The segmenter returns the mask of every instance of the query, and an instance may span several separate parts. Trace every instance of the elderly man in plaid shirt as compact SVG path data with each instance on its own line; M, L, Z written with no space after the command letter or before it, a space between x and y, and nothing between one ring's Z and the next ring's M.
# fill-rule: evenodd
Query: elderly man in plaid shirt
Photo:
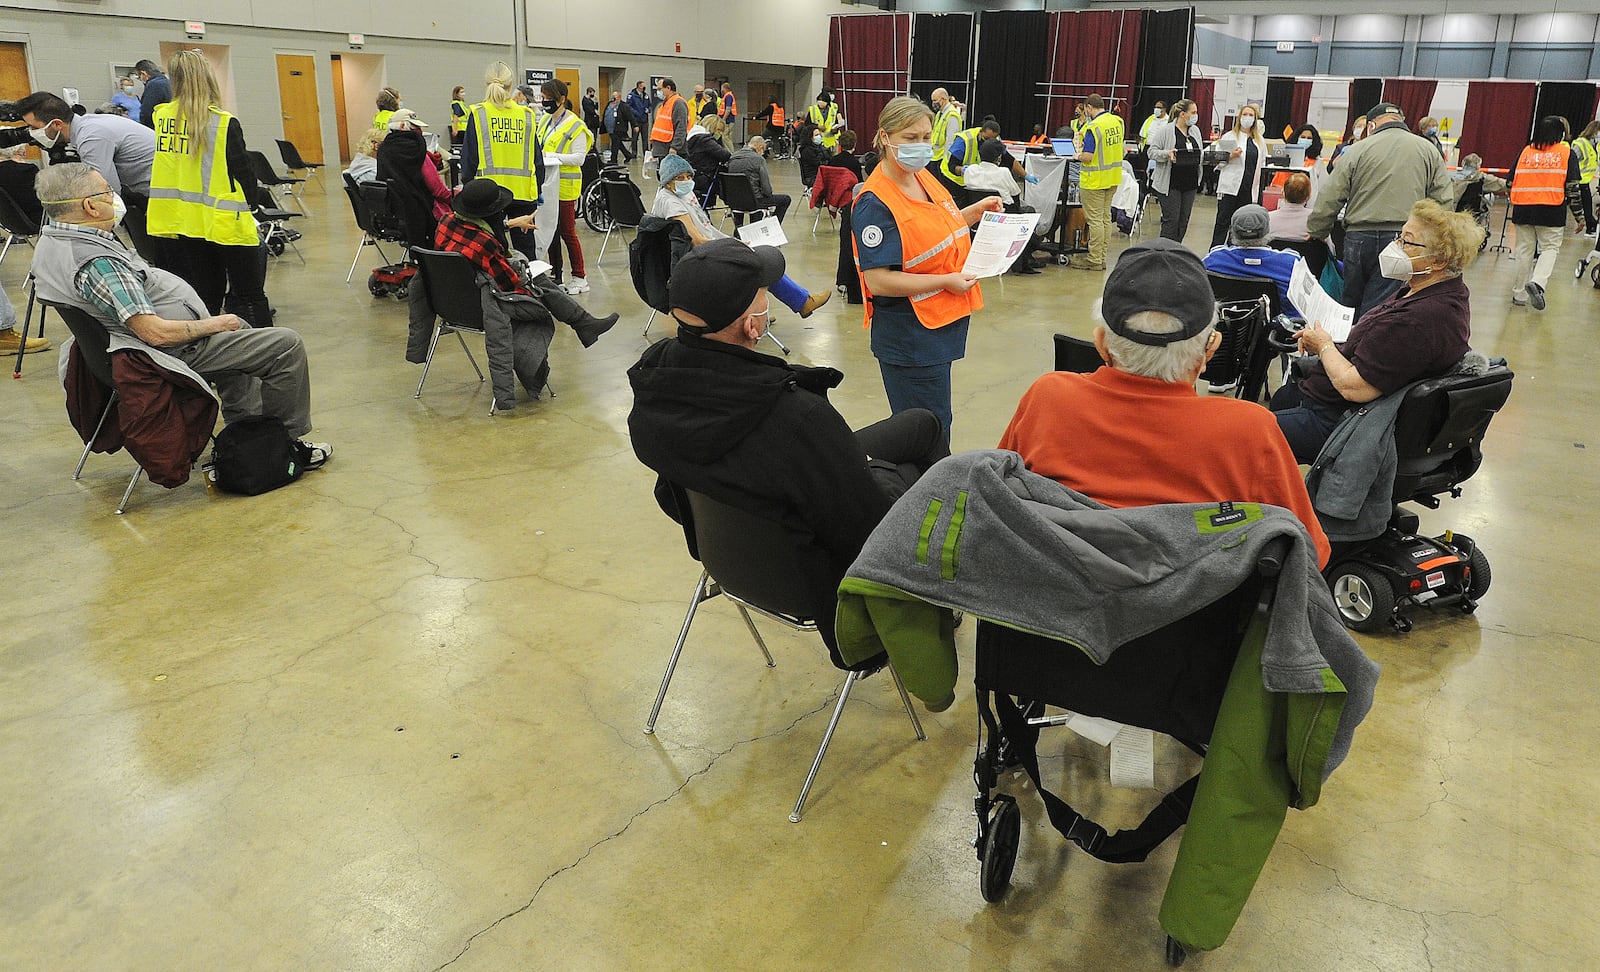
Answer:
M461 253L479 270L487 274L501 292L533 297L538 304L512 302L506 305L514 322L541 319L543 312L573 328L585 348L590 347L619 320L618 313L598 319L565 292L546 274L531 276L512 263L509 254L516 253L506 245L506 229L532 230L535 214L505 219L502 213L513 200L512 193L491 180L483 178L471 180L456 197L454 211L440 220L434 242L438 249Z
M261 414L279 419L292 436L300 437L312 430L307 354L300 336L290 329L275 327L253 328L233 313L211 316L193 287L176 275L149 265L113 233L126 210L120 195L96 169L82 162L52 165L39 174L36 185L47 221L36 248L32 269L41 298L80 309L106 328L110 350L161 351L217 387L226 421ZM307 441L314 469L332 457L331 445Z

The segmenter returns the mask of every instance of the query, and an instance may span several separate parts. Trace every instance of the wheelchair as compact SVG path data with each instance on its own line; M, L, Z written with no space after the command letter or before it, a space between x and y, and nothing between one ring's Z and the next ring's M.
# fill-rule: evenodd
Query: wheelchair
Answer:
M1461 496L1460 485L1474 474L1482 463L1481 442L1489 423L1509 397L1514 375L1502 362L1479 374L1453 374L1418 382L1407 389L1394 428L1398 462L1392 494L1395 505L1386 528L1379 535L1363 541L1335 543L1325 573L1343 622L1354 631L1373 632L1387 625L1402 633L1411 631L1410 608L1455 606L1464 613L1472 613L1491 585L1491 570L1488 558L1472 538L1448 529L1438 537L1419 536L1419 515L1398 505L1410 501L1435 510L1441 505L1440 495Z
M600 168L592 181L588 182L580 198L577 214L593 232L605 234L616 225L609 212L604 184L608 181L619 182L629 182L627 166L608 165Z

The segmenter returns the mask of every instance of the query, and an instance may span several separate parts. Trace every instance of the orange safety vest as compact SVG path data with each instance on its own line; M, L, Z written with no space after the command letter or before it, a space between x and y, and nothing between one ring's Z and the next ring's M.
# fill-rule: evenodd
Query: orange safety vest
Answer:
M779 128L784 128L786 124L786 113L783 107L774 104L772 107L772 115L769 123L772 127Z
M1047 144L1048 140L1047 136L1042 134L1033 136L1029 140L1027 145L1032 146L1039 146Z
M673 108L676 103L684 101L683 96L675 94L664 102L658 110L651 134L651 141L671 144L674 137L674 129L672 119Z
M971 247L970 229L947 189L931 174L921 170L914 174L931 201L914 200L908 197L880 165L862 186L862 192L872 192L891 211L901 238L903 271L910 273L937 275L961 271ZM983 307L981 287L975 284L966 294L954 294L940 287L908 297L918 319L925 328L937 329L969 316ZM862 289L866 298L864 327L870 327L873 314L872 296L863 276ZM860 274L859 241L853 237L852 242L857 268Z
M1546 149L1538 149L1531 145L1524 148L1518 160L1510 191L1510 200L1513 205L1563 205L1565 201L1565 189L1571 151L1570 144L1559 142Z
M730 92L725 95L719 96L718 103L718 113L719 117L724 117L737 116L738 112L736 99Z

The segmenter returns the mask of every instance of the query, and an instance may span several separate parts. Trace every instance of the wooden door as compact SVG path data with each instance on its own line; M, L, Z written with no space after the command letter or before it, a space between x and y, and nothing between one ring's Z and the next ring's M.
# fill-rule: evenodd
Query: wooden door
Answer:
M343 61L340 54L331 54L331 74L335 104L337 131L341 164L347 166L353 157L350 144L346 99L344 82Z
M788 108L784 100L784 82L760 82L752 81L747 83L746 102L741 103L740 108L743 122L746 126L744 142L758 134L763 134L767 125L767 120L756 120L754 116L766 110L769 102L775 101L788 112Z
M304 162L321 165L324 158L315 71L315 58L309 55L280 54L276 54L282 120L283 138L294 143Z
M583 93L580 81L580 75L578 69L556 68L555 73L556 77L567 85L571 108L581 119L582 115L582 101Z
M33 90L29 78L25 44L13 42L0 42L0 100L13 101L26 97ZM36 147L31 146L24 154L24 158L38 158ZM0 127L15 127L10 124L0 123Z

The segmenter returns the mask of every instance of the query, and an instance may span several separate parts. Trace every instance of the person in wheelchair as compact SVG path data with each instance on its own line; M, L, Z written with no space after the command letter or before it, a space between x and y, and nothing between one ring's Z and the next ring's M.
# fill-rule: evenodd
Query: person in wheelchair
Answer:
M770 319L770 289L783 278L785 261L777 247L751 247L730 238L699 245L679 261L669 281L669 299L678 334L653 344L628 372L635 399L628 421L635 456L660 476L655 493L665 513L682 523L669 483L781 523L796 537L820 546L840 579L890 506L926 469L949 454L940 420L926 409L909 409L855 432L825 397L845 376L834 368L797 366L754 350ZM832 617L828 617L824 638L832 638Z
M1095 314L1094 342L1105 365L1089 374L1051 372L1036 380L1021 400L997 447L1020 454L1026 468L1112 507L1128 507L1197 502L1250 501L1282 507L1297 515L1316 545L1320 566L1326 563L1330 549L1290 450L1269 412L1256 403L1223 396L1198 396L1194 383L1222 341L1214 326L1216 303L1201 259L1178 243L1158 237L1126 249L1109 275Z
M1264 207L1252 204L1237 209L1230 222L1229 243L1213 248L1203 259L1207 271L1236 276L1250 276L1271 279L1276 283L1283 311L1293 317L1300 316L1289 300L1288 288L1295 266L1302 260L1297 253L1273 249L1270 245L1271 238L1270 215Z
M1295 334L1299 350L1316 358L1301 381L1285 385L1272 397L1271 408L1298 461L1310 465L1347 411L1398 390L1420 379L1442 375L1454 368L1470 348L1470 293L1461 276L1477 255L1484 233L1469 214L1450 212L1431 200L1416 202L1399 236L1380 253L1379 265L1384 275L1405 285L1366 313L1340 344L1316 321Z

